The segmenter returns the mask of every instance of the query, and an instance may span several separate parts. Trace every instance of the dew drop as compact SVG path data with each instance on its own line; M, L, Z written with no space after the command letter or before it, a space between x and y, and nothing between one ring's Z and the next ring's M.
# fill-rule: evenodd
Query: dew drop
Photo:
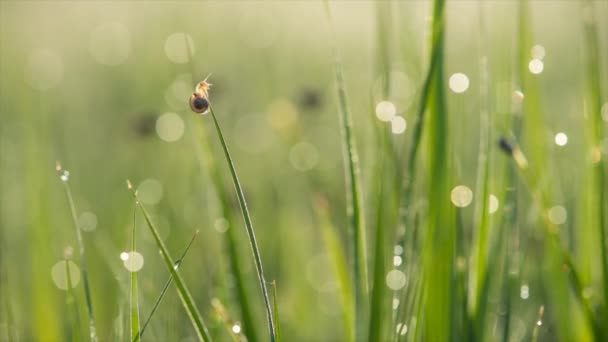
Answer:
M472 202L473 196L472 190L468 187L464 185L455 186L451 192L451 200L454 205L461 208L469 206Z
M128 256L126 260L123 260L123 264L126 269L130 272L137 272L143 268L144 264L144 259L143 255L138 252L134 251L130 251L132 252L128 252Z
M391 102L387 101L380 101L376 106L376 115L379 120L387 122L390 122L396 114L396 109L395 105Z
M541 74L544 68L544 64L541 59L533 58L529 63L528 68L529 66L529 71L534 74Z
M401 134L405 131L407 127L407 123L405 119L400 116L396 116L392 118L391 123L391 130L393 134Z
M386 283L389 288L393 290L398 290L404 287L406 283L406 277L404 273L402 271L398 270L392 270L390 271L389 271L386 277Z
M72 288L76 287L80 281L80 272L79 268L75 263L71 261L61 260L54 265L51 269L51 276L54 283L59 289L64 290L68 290L68 274L67 272L69 269L69 275ZM66 261L67 263L67 271L66 269Z
M452 75L451 75L449 79L449 86L451 90L455 93L462 93L466 91L469 87L469 79L467 75L463 73L456 73Z

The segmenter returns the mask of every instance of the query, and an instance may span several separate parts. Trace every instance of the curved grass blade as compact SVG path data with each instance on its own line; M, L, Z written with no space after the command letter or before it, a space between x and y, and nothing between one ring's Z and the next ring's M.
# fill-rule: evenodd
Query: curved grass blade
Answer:
M239 261L240 259L240 251L234 229L230 228L224 234L226 238L224 240L228 253L230 266L234 280L235 295L238 299L242 322L242 327L243 335L247 336L248 341L253 342L257 342L258 338L255 320L251 307L250 298L247 292L245 276ZM192 125L193 128L191 138L191 142L194 148L201 170L206 168L210 175L213 182L213 184L206 185L213 188L218 195L221 214L228 222L230 227L234 227L232 216L232 200L227 191L222 185L224 184L223 177L213 156L214 155L210 147L210 143L207 138L207 133L203 125L199 130L197 125ZM192 46L190 45L186 35L184 35L184 45L189 56L193 56ZM192 58L188 57L188 62L191 76L195 75L195 66ZM208 74L205 79L206 81L212 74ZM199 145L197 141L204 141Z
M489 207L489 185L490 169L489 148L491 139L490 135L489 88L489 72L485 38L485 19L484 6L482 2L478 3L479 23L480 27L479 34L479 43L482 56L479 63L480 73L480 89L479 96L480 100L479 145L476 188L479 195L475 201L475 233L472 252L474 267L470 267L469 278L469 290L470 288L468 311L475 326L473 331L478 339L484 339L485 307L488 287L486 283L489 261L488 253L489 249L489 232L490 226Z
M271 283L273 291L273 303L274 321L276 329L276 342L280 342L280 336L281 338L280 331L280 325L279 316L278 311L279 313L278 307L277 290L276 281L273 280Z
M193 124L192 143L196 152L199 164L202 170L206 168L213 182L207 185L213 187L218 195L221 213L224 218L228 220L230 228L224 233L225 237L224 241L228 252L230 268L234 277L235 291L235 295L238 300L241 314L243 335L247 336L249 342L257 342L258 338L257 332L257 328L251 308L251 299L247 292L245 276L239 261L241 260L241 252L237 241L236 230L232 228L234 224L232 217L232 213L233 209L231 204L232 200L229 195L227 190L222 186L224 183L223 177L214 158L208 139L208 134L204 126L197 126ZM204 141L199 145L196 140Z
M228 164L239 202L245 223L254 260L255 265L261 288L266 309L266 314L271 342L276 342L276 328L274 324L272 309L264 276L262 262L260 252L258 247L252 222L244 195L235 167L218 121L211 105L210 108L209 106L210 112Z
M329 215L328 200L320 195L315 199L314 208L319 221L319 226L325 248L333 262L333 267L336 280L339 285L339 294L342 307L342 316L344 327L345 336L344 341L350 342L354 341L355 337L354 316L353 317L354 309L352 283L352 279L349 277L347 261L345 256L346 254L342 245L340 239L333 226Z
M167 280L159 296L155 302L151 311L141 328L139 333L133 340L133 342L139 341L150 321L152 317L158 308L164 297L169 287L173 281L172 275ZM175 266L176 270L180 266L187 253L198 235L199 231L197 230L186 247L179 259L176 261Z
M164 262L174 281L180 298L195 329L197 336L200 341L212 341L211 337L200 313L197 308L191 295L180 273L175 267L175 263L169 253L155 226L151 220L150 216L146 209L139 200L136 192L129 181L127 181L128 186L132 193L136 201L136 205L141 209L148 227L153 236Z
M139 308L138 294L137 273L133 271L129 270L131 283L130 290L130 317L131 339L141 339L140 327ZM133 220L132 235L131 252L136 252L136 206L133 209Z
M580 216L594 216L587 226L597 226L597 232L590 232L586 235L592 235L591 239L585 239L586 245L592 245L592 240L597 238L601 257L600 263L602 272L603 292L604 301L603 306L604 311L608 311L608 256L607 223L606 213L608 209L606 205L606 192L601 190L606 188L606 162L599 151L605 131L605 125L602 120L601 93L602 86L601 82L599 41L597 23L597 13L593 8L594 2L587 0L583 5L583 11L590 15L584 22L584 33L587 50L586 58L587 74L587 90L586 95L587 111L589 136L594 155L593 165L588 169L588 184L585 190L589 193L585 198L584 211ZM588 208L594 212L589 215ZM604 334L608 337L608 330ZM584 234L584 229L580 232ZM596 234L594 238L592 233Z
M82 341L82 338L80 328L80 323L78 306L77 306L73 289L73 284L69 265L69 261L68 254L64 258L65 265L66 279L67 284L66 295L66 303L70 310L72 330L71 333L72 334L71 339L73 341ZM70 254L72 253L65 253Z
M63 185L70 209L71 217L75 228L78 246L79 248L80 266L81 270L86 303L89 320L89 334L91 342L96 342L97 340L96 327L89 283L88 272L85 256L85 249L84 242L77 218L77 211L73 199L70 186L69 185L69 172L63 169L60 163L58 161L56 165L56 170L59 174Z
M351 223L353 242L353 249L355 288L355 305L356 313L355 318L356 336L363 339L368 303L368 276L365 219L364 214L363 197L361 189L359 159L353 128L353 121L348 104L345 84L340 57L333 27L333 21L328 0L324 1L326 13L331 32L330 40L334 59L335 78L340 110L340 118L343 152L346 176L347 200L348 205L347 214Z

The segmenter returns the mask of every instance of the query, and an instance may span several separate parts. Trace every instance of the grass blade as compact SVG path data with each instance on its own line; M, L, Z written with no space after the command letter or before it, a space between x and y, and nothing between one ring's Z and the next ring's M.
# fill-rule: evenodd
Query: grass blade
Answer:
M429 186L428 193L429 219L424 248L423 264L426 270L422 303L425 309L424 333L425 339L433 341L446 341L450 339L453 328L454 309L453 304L453 293L455 241L455 228L449 188L450 182L448 120L443 79L443 43L445 19L444 13L445 5L445 0L435 0L433 12L433 41L437 42L437 60L436 71L431 79L431 88L429 94L429 111L427 136L429 161Z
M155 302L151 311L141 328L139 333L133 340L133 342L137 342L143 334L151 319L158 308L164 297L169 287L173 281L172 275L170 276L165 283L161 292L159 296ZM198 235L199 231L197 230L193 236L180 257L175 264L175 268L179 268L182 262L194 241Z
M252 222L244 195L234 164L230 154L217 118L211 106L210 107L210 112L228 164L239 202L245 223L254 260L255 265L261 288L266 309L266 314L271 342L276 342L276 332L273 319L272 309L264 276L262 262L260 252L258 247Z
M137 280L137 272L135 271L129 270L130 274L130 315L131 339L141 339L139 313L138 289ZM133 212L133 220L132 235L131 252L134 253L136 252L136 207L134 207Z
M245 282L245 276L239 263L240 257L240 253L234 229L230 228L226 231L226 237L225 241L228 250L230 267L235 280L236 296L240 305L241 316L243 325L242 329L244 334L250 342L256 342L258 338L256 331L256 326L252 311L249 297L247 293ZM232 200L223 186L223 178L213 156L209 143L206 139L199 139L203 141L202 147L195 141L201 135L208 136L203 126L202 130L195 130L196 136L192 135L192 143L196 152L201 170L205 168L205 163L215 185L215 189L218 194L221 206L221 211L223 216L229 223L229 227L233 227L232 216ZM184 44L189 57L193 55L192 48L188 40L186 35L184 35ZM195 75L195 66L192 58L188 58L191 75Z
M363 198L361 189L359 159L353 128L353 121L347 100L346 87L342 70L342 65L337 45L329 3L327 0L324 2L331 33L331 42L333 50L335 78L340 109L339 114L346 176L347 200L348 205L347 212L351 226L353 241L353 253L355 285L355 301L357 337L363 338L364 334L363 330L368 303L367 299L368 289L368 277L366 237Z
M593 155L592 166L587 166L588 184L585 190L589 194L583 197L585 201L582 216L592 221L582 225L589 227L593 226L597 227L597 232L588 232L589 238L582 237L585 246L593 246L593 240L598 240L601 259L600 263L602 272L603 292L604 301L603 306L604 311L608 310L608 242L606 228L608 230L606 214L606 192L599 189L606 189L606 161L601 156L600 147L604 136L605 126L602 119L601 96L602 85L601 80L599 42L597 26L596 12L593 7L595 2L586 1L582 11L590 16L584 22L584 33L587 50L586 56L587 76L587 88L585 101L587 111L585 115L589 118L587 128ZM594 258L588 254L592 251L586 251L582 259L590 260ZM585 234L586 229L581 229L581 233ZM588 250L594 250L591 248L584 248Z
M207 185L215 188L215 192L218 194L221 214L229 223L229 227L225 234L226 238L224 239L229 258L229 262L235 285L235 295L238 300L241 314L243 334L247 337L250 342L256 342L258 338L256 326L253 314L251 310L251 300L247 293L245 276L239 261L241 260L241 252L239 248L235 229L232 229L235 225L232 218L232 213L233 209L231 204L232 200L227 191L223 186L224 182L221 172L211 150L207 132L204 126L193 125L192 143L196 152L201 170L207 169L213 183ZM198 144L198 140L203 141L203 144Z
M64 260L65 264L66 280L67 284L66 295L66 304L70 310L72 330L71 333L72 333L71 340L74 341L82 341L82 337L80 329L80 323L78 307L76 303L73 287L71 272L69 265L71 253L71 246L70 251L65 253Z
M472 260L474 264L469 273L469 287L471 291L469 298L469 313L474 322L474 334L479 339L484 339L483 332L485 317L486 292L487 288L486 283L487 277L490 220L489 213L489 187L490 169L489 148L491 139L490 134L489 89L489 75L488 60L485 39L485 14L483 8L484 4L480 2L478 8L480 27L480 49L482 55L480 59L480 111L478 164L476 189L479 194L475 200L475 237L473 243Z
M57 161L56 170L60 175L70 209L71 217L75 228L78 246L79 248L80 266L81 270L86 303L89 320L89 334L91 342L96 342L97 340L96 326L93 311L93 307L89 282L87 265L86 265L84 241L82 235L81 230L78 223L77 212L73 199L70 186L69 185L69 171L63 169L60 163Z
M164 262L174 281L180 298L195 329L197 336L200 341L212 341L211 337L200 313L197 308L191 295L180 273L175 267L175 263L170 255L155 226L151 220L150 216L146 209L137 197L137 194L129 181L127 181L129 189L131 190L136 200L136 205L141 209L148 227L153 236Z
M340 289L339 294L342 307L342 316L344 327L345 336L344 341L354 341L355 337L354 317L353 314L354 311L352 281L348 273L348 267L346 258L346 254L338 236L331 222L329 215L329 205L327 199L320 195L315 199L314 208L318 219L322 237L325 248L333 262L334 273Z
M273 304L274 322L276 329L276 342L280 342L280 326L278 305L277 290L276 281L273 280L271 283L273 291Z

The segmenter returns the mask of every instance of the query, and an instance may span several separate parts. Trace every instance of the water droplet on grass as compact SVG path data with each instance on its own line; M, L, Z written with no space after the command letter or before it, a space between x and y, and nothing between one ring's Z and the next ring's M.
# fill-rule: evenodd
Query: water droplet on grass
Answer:
M406 277L404 273L402 271L398 270L392 270L390 271L389 271L386 277L386 283L389 288L393 290L398 290L404 287L406 283Z
M455 93L464 93L469 87L469 79L467 75L463 73L456 73L452 75L451 75L449 79L449 86L451 90Z
M80 280L80 272L79 268L75 263L71 261L61 260L54 265L51 269L51 276L54 283L59 289L64 290L68 290L68 275L67 271L69 270L70 281L73 289L79 284ZM67 267L65 266L67 261Z
M461 208L469 206L472 202L473 196L472 190L468 187L464 185L455 186L451 192L451 200L454 205Z

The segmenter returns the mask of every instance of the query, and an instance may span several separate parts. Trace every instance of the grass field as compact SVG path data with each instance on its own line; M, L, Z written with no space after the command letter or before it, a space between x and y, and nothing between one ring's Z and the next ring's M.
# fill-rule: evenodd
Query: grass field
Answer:
M1 1L0 6L0 341L607 341L608 337L608 5L607 1L446 0L412 1L173 1ZM196 93L211 106L204 114L193 113L188 102L200 80L212 83L208 93Z

